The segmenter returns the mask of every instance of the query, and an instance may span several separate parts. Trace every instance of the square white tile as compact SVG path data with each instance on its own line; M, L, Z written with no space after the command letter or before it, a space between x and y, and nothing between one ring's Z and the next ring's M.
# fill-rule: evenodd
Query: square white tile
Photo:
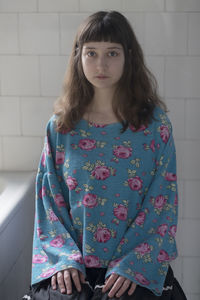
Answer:
M199 218L200 221L200 213L199 215L200 209L200 180L186 180L185 183L185 196L184 213L184 217L187 218Z
M194 98L199 98L200 92L200 86L199 82L200 74L200 57L181 56L183 57L177 56L175 57L166 57L166 63L165 86L165 96L169 98Z
M42 54L40 55L49 54L59 54L59 19L58 14L45 14L41 13L39 14L20 14L19 19L19 30L20 46L20 50L22 54Z
M199 55L200 53L200 12L198 13L192 13L188 14L189 21L188 36L189 54L192 55Z
M146 25L145 34L145 48L147 54L158 55L182 55L187 53L187 15L179 13L174 14L170 13L147 13L146 16L145 27Z
M38 0L39 13L40 12L74 12L79 10L79 0L55 0Z
M185 257L183 260L183 277L184 291L189 294L190 293L199 293L200 295L200 284L199 286L200 278L200 271L199 273L200 267L200 258L198 257ZM195 297L193 296L192 296L191 299Z
M30 1L24 0L14 0L16 1L10 0L1 0L0 2L1 8L1 12L36 12L37 10L37 0L28 0Z
M39 136L43 137L45 134L45 129L48 121L53 114L53 105L55 101L55 98L45 98L39 97L37 98L31 97L27 98L21 98L22 121L22 130L23 136Z
M187 139L200 139L200 129L199 131L200 125L200 117L199 119L200 111L200 98L198 99L187 99L186 102L186 116L185 120L186 136Z
M13 13L11 14L5 13L1 13L0 22L0 42L1 40L0 47L0 54L15 54L19 53L19 49L18 32L18 15Z
M52 97L53 96L57 97L61 94L62 88L64 81L64 76L67 69L68 60L68 56L41 56L40 59L40 67L41 87L41 95L44 96L48 96Z
M192 12L200 11L200 1L198 0L167 0L166 3L166 9L169 11L183 11L187 12L194 11Z
M20 115L20 108L19 97L0 97L0 135L19 135L21 134L20 121L21 116Z
M129 0L122 0L122 10L125 11L136 11L140 12L141 11L163 11L164 9L164 0L133 0L135 1Z
M121 8L121 0L108 0L110 1L104 0L80 0L80 10L81 12L85 12L90 11L90 12L102 10L120 10Z
M3 96L11 96L30 95L35 96L40 94L39 73L39 61L38 57L34 56L24 56L20 55L16 56L15 55L11 56L0 56L1 74L1 92Z
M3 152L4 168L7 170L23 170L21 171L37 170L38 164L42 149L42 142L41 138L37 137L4 137L3 140Z

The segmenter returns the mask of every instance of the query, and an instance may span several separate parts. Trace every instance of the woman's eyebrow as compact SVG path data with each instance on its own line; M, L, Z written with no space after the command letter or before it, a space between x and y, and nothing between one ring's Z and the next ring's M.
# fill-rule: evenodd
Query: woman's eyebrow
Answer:
M94 47L85 46L82 48L87 49L96 49L98 48ZM120 47L107 47L109 48L105 48L108 49L123 49Z

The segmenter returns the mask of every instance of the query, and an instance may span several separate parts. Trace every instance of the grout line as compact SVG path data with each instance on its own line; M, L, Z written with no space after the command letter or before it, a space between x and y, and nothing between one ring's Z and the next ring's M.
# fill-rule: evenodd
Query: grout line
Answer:
M185 97L184 101L183 106L184 104L184 139L187 140L186 135L186 119L187 121L186 114L187 100Z
M166 59L167 59L165 55L164 58L163 57L164 61L163 78L163 91L164 99L166 99L166 63L167 65Z
M36 9L38 13L39 11L39 0L37 0L36 5Z
M40 55L36 56L38 57L38 65L39 79L39 93L38 97L42 97L43 96L42 93L42 89L41 74L41 56Z
M167 12L166 4L166 0L164 0L164 12Z
M20 121L20 136L23 137L23 122L22 107L22 100L20 96L19 99L19 107Z
M4 151L5 153L4 148L4 137L3 135L1 139L2 141L1 145L2 153L2 170L6 170L5 165L5 160Z
M186 31L187 29L186 35L187 41L186 48L186 52L188 56L189 54L189 13L187 13L187 26Z
M58 19L59 33L58 31L59 35L58 34L59 38L59 57L62 55L61 52L62 54L61 47L62 49L61 44L61 40L62 42L61 35L61 15L62 14L58 13Z
M1 170L5 169L3 167L3 161L4 163L3 156L3 139L1 135L0 138L0 151L1 155L0 159L1 163L1 167L0 170Z
M18 53L16 54L12 54L15 55L22 55L21 46L20 31L20 15L21 14L17 13L17 34L18 48Z

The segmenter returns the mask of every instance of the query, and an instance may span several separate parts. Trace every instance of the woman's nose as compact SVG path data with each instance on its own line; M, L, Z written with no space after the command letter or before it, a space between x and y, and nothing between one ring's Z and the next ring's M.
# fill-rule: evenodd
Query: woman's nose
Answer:
M107 68L108 65L107 60L105 56L100 56L99 58L98 56L97 63L97 67L100 68Z

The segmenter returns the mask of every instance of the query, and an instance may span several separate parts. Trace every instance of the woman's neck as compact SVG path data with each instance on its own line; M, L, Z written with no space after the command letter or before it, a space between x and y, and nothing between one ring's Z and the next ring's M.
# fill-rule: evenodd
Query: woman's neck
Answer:
M112 114L113 113L112 104L113 90L103 89L95 89L94 98L93 96L92 103L89 105L88 110L88 111L98 113Z

